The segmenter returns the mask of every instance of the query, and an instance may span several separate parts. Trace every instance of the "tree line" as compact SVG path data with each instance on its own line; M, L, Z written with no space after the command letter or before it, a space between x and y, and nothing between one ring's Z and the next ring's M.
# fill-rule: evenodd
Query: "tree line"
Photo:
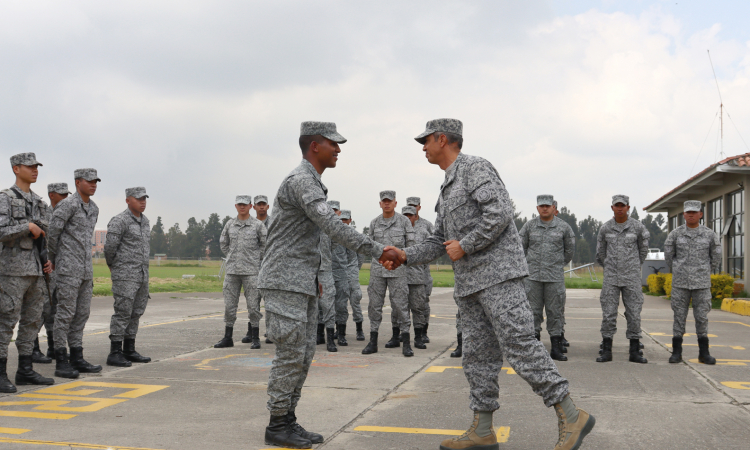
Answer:
M156 224L152 226L150 241L151 256L158 254L165 254L169 257L176 257L187 259L207 258L218 259L223 256L219 241L224 225L232 218L228 215L222 220L218 214L214 213L206 220L197 221L194 217L189 219L186 230L182 232L180 225L176 223L166 231L161 217L158 217Z

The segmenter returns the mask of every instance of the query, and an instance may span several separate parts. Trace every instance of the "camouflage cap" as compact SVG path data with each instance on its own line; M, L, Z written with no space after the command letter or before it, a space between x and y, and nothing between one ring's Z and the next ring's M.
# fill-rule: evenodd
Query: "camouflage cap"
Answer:
M406 201L407 203L407 205L415 206L419 206L421 205L421 201L420 197L408 197Z
M10 157L10 162L12 167L17 165L32 166L37 165L42 166L42 164L36 160L35 153L28 152L30 153L21 153L14 155Z
M613 207L616 203L622 203L626 205L629 205L629 197L625 195L620 194L612 196L612 203Z
M235 200L235 204L252 204L252 196L248 195L237 195Z
M139 199L144 197L149 198L149 197L146 192L146 188L144 187L138 186L140 187L134 187L125 189L126 197L132 197L138 199Z
M426 137L436 132L446 132L462 136L462 124L461 120L446 118L432 120L427 122L425 131L414 139L421 144L425 144Z
M74 172L74 179L78 179L81 178L87 181L101 181L97 174L97 170L93 168L83 168L81 169L76 169Z
M351 218L351 211L349 210L341 210L341 214L339 217L340 219L345 220L350 220Z
M700 212L702 208L702 203L699 201L693 200L689 200L684 202L684 212Z
M347 141L344 137L337 132L336 125L334 122L323 122L307 121L301 123L300 132L300 136L320 135L334 142L341 144Z
M48 193L53 193L51 192L57 193L63 195L67 194L71 194L69 191L67 183L63 183L61 182L59 183L52 183L48 184L47 189L48 189Z
M258 195L254 197L253 202L256 204L260 203L264 203L268 204L268 200L267 196L263 195Z
M396 199L396 192L391 190L380 191L380 199L381 201L385 199L394 200Z
M406 206L402 207L402 214L406 215L407 214L417 215L416 214L417 212L415 207L413 206Z
M336 210L340 210L340 203L339 201L331 200L327 201L327 202L330 207Z
M537 206L548 205L554 205L555 203L554 199L552 195L548 195L544 194L546 195L538 195L537 198Z

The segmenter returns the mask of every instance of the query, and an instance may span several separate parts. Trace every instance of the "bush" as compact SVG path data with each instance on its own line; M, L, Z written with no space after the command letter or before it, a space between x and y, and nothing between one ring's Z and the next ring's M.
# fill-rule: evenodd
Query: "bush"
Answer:
M725 298L733 296L734 286L735 279L730 274L725 273L711 275L711 290L712 298L719 301L719 304Z
M648 287L649 292L654 295L665 295L664 287L665 279L665 274L658 273L660 274L652 274L647 277L647 281Z
M671 273L669 274L664 274L664 291L666 296L671 297L672 285L672 275Z

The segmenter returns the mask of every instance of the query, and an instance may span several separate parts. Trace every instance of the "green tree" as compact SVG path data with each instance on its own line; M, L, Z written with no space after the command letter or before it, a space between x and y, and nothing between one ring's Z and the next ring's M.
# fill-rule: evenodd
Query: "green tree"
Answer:
M630 217L636 220L639 220L639 215L637 211L637 207L633 206L631 209Z
M511 201L513 209L513 217L514 223L516 227L519 231L528 220L528 219L524 217L523 219L521 216L522 212L517 210L515 203L512 199Z
M649 214L641 221L650 234L649 245L650 248L656 248L663 249L664 244L668 235L667 231L659 223L660 221L663 223L665 222L663 217L660 213L655 219L651 214ZM659 220L660 216L661 220Z
M155 254L166 254L168 250L167 238L164 231L164 227L162 222L162 218L159 216L155 225L151 229L150 243L150 247L151 257Z
M223 227L220 221L219 214L214 213L209 216L209 218L204 230L204 241L208 249L209 255L212 259L220 259L222 255L220 244L220 238Z
M188 221L188 226L185 233L185 257L194 258L206 257L206 245L204 239L203 233L206 224L205 220L199 222L192 216Z
M167 246L168 250L167 252L168 256L173 257L177 257L181 258L185 257L185 236L182 232L178 223L175 223L169 230L167 234Z
M579 231L578 222L574 213L570 212L570 210L566 207L562 207L557 216L559 218L566 222L572 229L576 237L579 237Z

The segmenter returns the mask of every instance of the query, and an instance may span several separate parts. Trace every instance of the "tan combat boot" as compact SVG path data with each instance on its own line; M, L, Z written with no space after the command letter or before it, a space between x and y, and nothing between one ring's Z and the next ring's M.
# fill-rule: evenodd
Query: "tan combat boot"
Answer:
M479 414L475 412L472 425L463 435L442 441L440 446L440 450L499 450L495 428L490 426L490 435L483 437L478 436L475 431L479 423Z
M576 422L568 423L567 418L563 409L559 404L555 404L554 407L558 417L559 435L559 439L554 449L557 450L575 450L579 449L585 436L589 434L595 425L595 418L582 409L578 409L578 417Z

